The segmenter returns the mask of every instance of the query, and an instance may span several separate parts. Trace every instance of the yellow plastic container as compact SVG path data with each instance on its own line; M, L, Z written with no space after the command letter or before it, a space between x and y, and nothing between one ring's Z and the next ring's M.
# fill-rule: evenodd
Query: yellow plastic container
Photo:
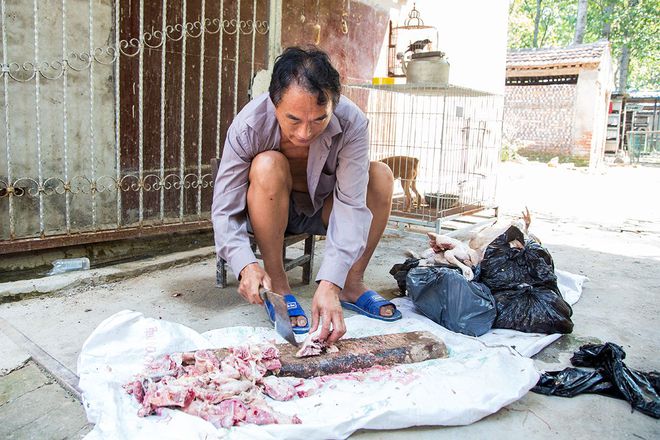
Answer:
M392 77L373 77L372 80L372 84L375 85L390 85L394 84L394 78Z

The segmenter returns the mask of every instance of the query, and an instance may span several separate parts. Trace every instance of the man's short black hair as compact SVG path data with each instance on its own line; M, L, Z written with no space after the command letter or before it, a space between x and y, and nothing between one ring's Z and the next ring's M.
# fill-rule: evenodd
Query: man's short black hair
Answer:
M283 94L293 83L313 94L317 94L317 105L326 105L330 99L334 108L339 101L341 92L340 75L332 65L328 55L323 51L314 46L307 47L288 47L276 60L269 88L269 96L276 107L279 103Z

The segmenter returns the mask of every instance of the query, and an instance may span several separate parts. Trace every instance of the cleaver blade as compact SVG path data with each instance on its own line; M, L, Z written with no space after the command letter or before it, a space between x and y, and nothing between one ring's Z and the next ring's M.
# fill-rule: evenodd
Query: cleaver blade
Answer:
M261 289L260 294L262 300L270 302L274 308L275 314L275 323L274 323L276 332L292 345L298 347L298 343L295 338L292 327L286 303L282 295L266 289Z

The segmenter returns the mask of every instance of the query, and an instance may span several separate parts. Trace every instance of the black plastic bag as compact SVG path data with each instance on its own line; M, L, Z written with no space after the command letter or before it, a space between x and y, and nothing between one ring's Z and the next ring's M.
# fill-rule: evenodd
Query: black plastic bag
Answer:
M406 294L406 278L409 271L411 269L418 266L420 260L417 258L408 258L401 264L396 264L390 269L389 273L394 277L396 281L401 294Z
M660 418L660 391L657 386L658 372L644 373L628 368L623 360L627 356L621 346L611 343L607 343L602 345L590 344L580 347L579 351L571 358L572 365L602 369L626 400L630 402L632 407L656 418Z
M534 286L542 286L559 293L552 257L546 249L534 240L525 240L521 231L516 226L511 226L508 230L496 238L486 249L481 266L481 276L480 281L487 285L492 291L507 290L515 289L519 284L524 283ZM523 249L512 247L509 243L513 240L517 240L524 244Z
M515 289L493 292L497 307L497 317L492 327L516 330L529 333L542 333L546 334L559 333L571 333L573 329L573 323L570 318L572 314L572 310L569 304L555 291L542 287L534 287L528 284L520 284Z
M572 397L579 394L586 393L592 393L609 395L616 398L618 394L612 383L604 376L600 370L590 370L575 368L566 368L565 370L544 373L541 377L532 391L542 394L549 395L554 395L562 397Z
M487 286L473 281L467 281L458 268L440 267L423 267L412 268L408 273L406 281L408 295L419 310L430 319L450 330L472 336L479 336L490 330L496 316L496 309L495 302ZM475 275L479 274L476 268Z
M606 395L626 400L631 403L632 408L655 418L660 418L660 374L656 371L645 373L627 367L623 361L626 352L619 346L610 342L603 344L588 344L581 347L571 359L572 365L597 368L594 370L570 368L560 371L544 373L532 391L542 394L570 397L583 393L593 393Z

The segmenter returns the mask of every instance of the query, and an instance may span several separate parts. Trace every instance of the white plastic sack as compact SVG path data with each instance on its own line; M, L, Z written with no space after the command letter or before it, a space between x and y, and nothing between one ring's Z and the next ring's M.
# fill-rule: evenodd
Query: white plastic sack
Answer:
M360 382L335 379L328 382L312 396L285 402L271 401L272 408L282 413L299 416L303 425L248 425L226 429L217 429L208 422L177 410L164 410L162 416L137 417L138 402L121 388L155 356L176 351L237 345L268 340L284 342L272 329L243 327L220 329L201 335L185 326L145 317L138 312L122 311L108 318L92 333L83 346L78 362L78 373L88 420L97 425L88 435L87 439L182 439L244 438L257 439L320 439L345 438L358 429L393 429L421 425L463 425L472 423L521 398L537 381L539 376L531 360L520 355L507 347L488 347L475 338L453 333L423 317L419 317L404 310L404 318L391 324L359 316L347 318L348 338L420 330L430 331L442 339L449 349L449 358L396 367L385 379L377 372Z

